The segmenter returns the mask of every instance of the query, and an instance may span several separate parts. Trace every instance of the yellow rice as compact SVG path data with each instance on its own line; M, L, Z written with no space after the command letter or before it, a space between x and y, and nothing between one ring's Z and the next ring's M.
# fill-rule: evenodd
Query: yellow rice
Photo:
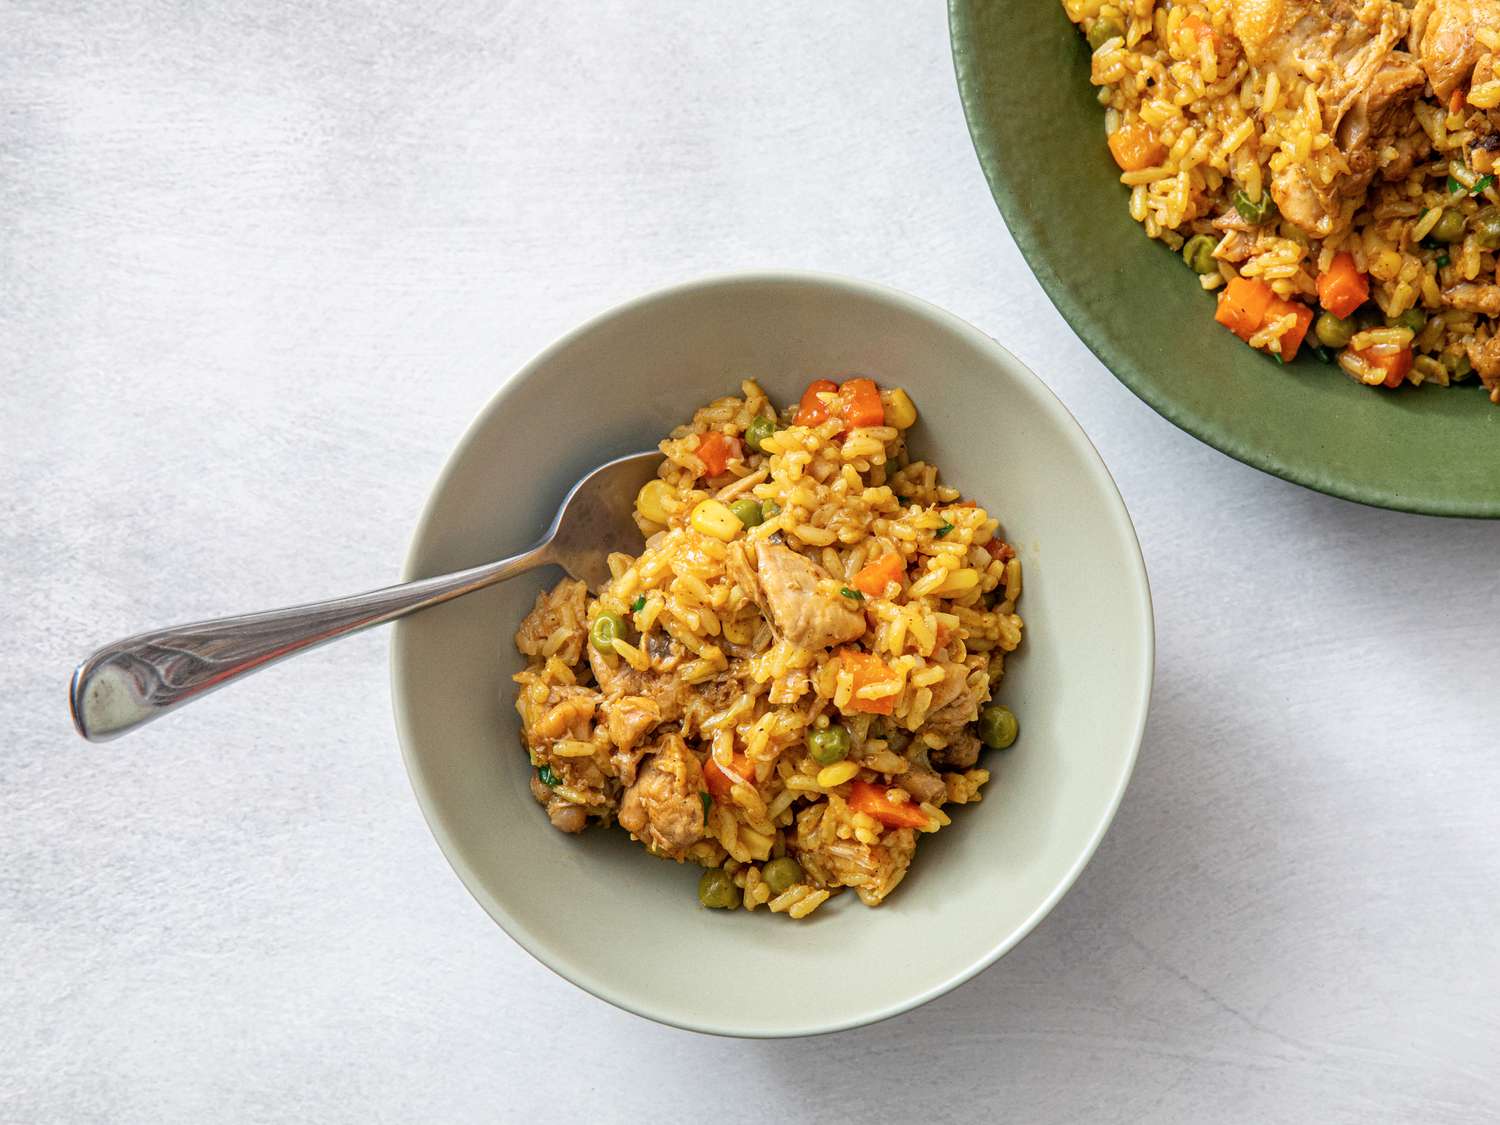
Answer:
M661 443L663 467L637 498L635 517L647 541L641 554L610 556L611 580L593 596L569 580L542 594L515 639L529 663L515 678L523 742L537 773L531 790L563 831L618 822L658 856L703 865L720 904L804 918L844 887L875 906L903 879L920 838L952 823L946 807L978 801L990 773L978 765L977 719L1002 679L1006 655L1020 643L1021 562L999 537L998 519L940 480L936 467L910 455L905 436L917 413L904 390L880 392L885 424L845 427L839 416L795 423L797 407L778 412L757 384L747 380L738 395L713 401ZM815 644L776 615L788 603L860 632L839 644ZM786 573L822 575L786 603L772 585L789 553L802 559ZM882 587L862 569L896 555L898 577ZM700 453L728 439L732 453L718 475ZM752 450L744 435L755 419L778 426ZM601 616L613 631L606 644L594 643ZM828 756L841 730L847 752ZM746 504L761 518L745 523ZM820 400L836 411L837 395Z

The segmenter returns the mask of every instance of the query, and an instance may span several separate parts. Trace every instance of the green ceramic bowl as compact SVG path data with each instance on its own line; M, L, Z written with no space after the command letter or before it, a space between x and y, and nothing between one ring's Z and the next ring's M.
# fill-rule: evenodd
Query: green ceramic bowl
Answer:
M999 0L950 0L950 24L959 88L980 162L1009 229L1048 295L1084 342L1131 390L1175 425L1247 464L1320 491L1372 505L1446 516L1500 517L1500 412L1475 384L1373 391L1310 357L1285 367L1248 348L1212 321L1214 304L1171 250L1147 238L1127 212L1127 195L1103 142L1102 110L1089 83L1088 49L1055 0L1008 4Z

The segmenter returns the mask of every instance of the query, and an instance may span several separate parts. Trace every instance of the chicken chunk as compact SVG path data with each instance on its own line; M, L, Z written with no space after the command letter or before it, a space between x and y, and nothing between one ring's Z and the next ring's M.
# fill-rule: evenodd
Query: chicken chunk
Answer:
M529 657L542 657L549 649L549 644L556 636L558 644L550 649L567 665L576 664L580 657L586 633L586 584L573 579L565 579L551 590L539 593L532 611L523 621L516 634L516 645L520 652Z
M533 775L530 786L534 798L543 805L552 826L562 832L574 834L581 832L587 826L587 811L582 807L567 801L553 793L551 789Z
M966 665L946 662L943 666L945 673L944 679L932 687L932 698L928 714L931 721L941 722L948 713L947 709L956 704L959 716L972 709L974 713L961 721L970 721L977 716L977 709L981 700L973 699L968 683L969 669Z
M916 766L896 778L894 783L908 792L915 802L929 802L939 805L946 797L947 787L942 778L926 767Z
M1394 0L1233 0L1233 26L1250 62L1262 68L1278 70L1287 85L1303 74L1315 84L1324 129L1332 135L1348 171L1311 161L1290 161L1272 180L1270 192L1285 218L1313 234L1325 237L1339 227L1353 209L1344 203L1361 197L1393 148L1393 170L1411 166L1411 144L1400 144L1416 125L1409 108L1425 84L1425 75L1410 54L1396 48L1408 31L1407 10Z
M661 722L661 709L654 699L643 696L626 695L606 701L603 706L606 733L614 749L609 757L608 769L621 786L631 786L636 780L638 764L648 750L642 743L647 734Z
M1467 350L1469 358L1485 387L1489 391L1492 402L1500 403L1500 336L1495 336L1481 343L1470 344Z
M1500 285L1465 282L1454 285L1442 291L1447 303L1453 307L1465 311L1479 313L1487 316L1500 317Z
M621 750L628 751L638 745L647 733L662 721L662 709L654 699L639 695L624 695L607 701L603 706L608 737L613 744Z
M1484 49L1475 35L1482 28L1500 28L1500 0L1420 0L1412 14L1411 42L1438 99L1446 103L1454 91L1465 85Z
M951 770L968 769L976 764L981 750L981 742L972 730L966 726L943 732L948 741L945 747L930 750L929 757L933 765L940 770Z
M810 846L793 849L793 854L813 882L824 887L853 886L863 902L871 906L877 905L905 878L916 848L916 832L908 827L887 832L881 844L866 844L855 840L837 839L825 842L803 825L822 812L815 807L799 815L798 840Z
M838 596L820 592L818 584L832 581L822 566L786 547L762 541L756 544L757 567L752 573L743 553L731 556L731 576L754 597L779 637L804 649L821 649L852 641L863 635L866 629L865 614Z
M704 836L705 812L700 794L704 789L701 765L679 735L669 733L659 744L640 770L638 778L623 794L618 817L619 824L655 853L681 861L689 848Z

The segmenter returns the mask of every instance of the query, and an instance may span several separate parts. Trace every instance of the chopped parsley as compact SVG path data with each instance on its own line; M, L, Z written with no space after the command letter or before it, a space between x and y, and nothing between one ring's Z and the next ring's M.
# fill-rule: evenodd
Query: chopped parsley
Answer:
M713 797L706 791L700 791L700 799L702 803L705 818L706 818L713 804Z
M1328 350L1321 345L1315 345L1311 350L1319 361L1326 364L1332 362L1331 356Z
M840 591L841 596L856 601L864 601L864 593L844 586Z
M942 538L954 529L954 525L945 522L935 530L934 534L936 538Z
M1453 176L1451 174L1447 179L1447 192L1450 194L1460 194L1465 190L1463 184Z
M1279 352L1270 352L1271 357L1276 361L1278 365L1284 365L1285 361Z
M638 613L643 610L646 604L646 598L643 593L632 603L631 610L634 613Z
M1492 174L1486 174L1479 179L1470 190L1469 194L1472 196L1478 196L1495 183L1495 176Z
M544 764L537 768L537 774L539 779L546 785L550 787L554 787L560 784L560 779L549 765Z
M1446 252L1441 254L1435 259L1436 265L1440 268L1447 267L1451 262L1451 256Z

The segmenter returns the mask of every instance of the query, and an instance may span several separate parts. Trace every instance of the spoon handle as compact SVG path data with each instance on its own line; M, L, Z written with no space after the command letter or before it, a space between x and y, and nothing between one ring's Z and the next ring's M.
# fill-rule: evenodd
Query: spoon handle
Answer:
M76 668L71 685L70 704L75 726L84 738L98 743L115 738L225 684L302 651L486 587L550 561L550 543L545 542L517 556L446 575L406 583L356 595L265 612L229 617L142 633L100 648Z

